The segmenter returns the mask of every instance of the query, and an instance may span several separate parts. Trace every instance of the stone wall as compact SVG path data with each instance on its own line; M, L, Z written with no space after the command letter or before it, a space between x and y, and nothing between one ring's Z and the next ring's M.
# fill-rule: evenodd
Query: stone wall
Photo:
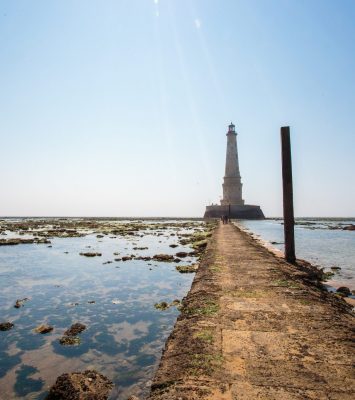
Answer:
M223 215L229 215L233 219L264 219L265 217L260 207L256 205L231 205L230 207L227 205L212 205L206 207L206 212L205 210L204 218L219 218Z

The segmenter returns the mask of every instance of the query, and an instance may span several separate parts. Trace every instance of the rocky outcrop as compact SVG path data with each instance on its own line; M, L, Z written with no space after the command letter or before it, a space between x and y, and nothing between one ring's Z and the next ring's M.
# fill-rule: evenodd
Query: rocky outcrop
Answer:
M83 372L76 372L64 374L58 377L55 383L51 388L45 400L106 400L113 386L113 384L108 378L94 370L87 370Z
M2 322L4 323L0 323L0 331L7 331L13 328L14 324L10 322Z
M49 325L45 325L45 324L43 325L39 325L36 329L35 327L35 332L42 334L45 334L51 332L53 329L53 327Z

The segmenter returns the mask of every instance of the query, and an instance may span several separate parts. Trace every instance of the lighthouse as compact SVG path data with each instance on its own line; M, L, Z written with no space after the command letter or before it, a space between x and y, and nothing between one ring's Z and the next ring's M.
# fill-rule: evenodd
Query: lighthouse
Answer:
M265 217L259 205L249 205L245 203L242 197L242 185L239 165L237 141L237 133L235 129L235 125L231 122L226 133L227 139L225 174L223 180L223 197L219 205L217 204L208 205L203 218L219 218L223 215L225 215L235 219L264 219Z
M221 205L244 205L244 201L242 198L242 186L240 173L239 168L238 152L237 143L237 134L235 130L235 125L231 122L228 128L227 137L227 147L226 156L225 173L223 187L223 198L221 201Z

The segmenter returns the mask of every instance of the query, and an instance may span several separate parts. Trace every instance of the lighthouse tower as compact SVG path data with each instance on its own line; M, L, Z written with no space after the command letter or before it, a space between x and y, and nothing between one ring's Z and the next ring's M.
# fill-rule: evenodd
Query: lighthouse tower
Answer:
M263 219L265 218L260 206L244 204L244 201L242 197L242 185L239 167L237 141L237 134L235 130L235 126L232 122L228 127L227 138L227 145L225 171L223 185L223 198L220 205L216 204L207 205L204 218L219 218L227 215L231 218L238 219Z
M223 187L223 198L221 201L221 205L244 205L244 201L242 198L242 186L240 173L239 168L238 154L237 141L237 134L235 130L235 125L231 122L228 128L227 137L227 147L226 156L225 173Z

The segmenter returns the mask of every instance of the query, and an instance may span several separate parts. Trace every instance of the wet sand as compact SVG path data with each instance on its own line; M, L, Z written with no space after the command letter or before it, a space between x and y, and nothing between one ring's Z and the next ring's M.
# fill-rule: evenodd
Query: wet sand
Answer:
M276 256L250 236L233 225L220 225L214 232L188 295L183 302L182 312L166 344L163 356L152 386L149 400L193 400L197 399L222 400L259 399L276 400L320 399L345 400L355 398L355 383L352 365L354 357L353 342L354 318L350 306L342 299L328 292L321 283L319 271L308 263L300 262L295 267Z

